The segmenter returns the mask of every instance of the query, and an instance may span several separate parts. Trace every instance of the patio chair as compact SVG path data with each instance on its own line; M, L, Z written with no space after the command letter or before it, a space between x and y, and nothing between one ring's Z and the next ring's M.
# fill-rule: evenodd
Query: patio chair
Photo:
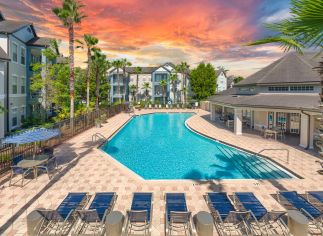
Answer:
M54 170L57 170L58 168L57 161L55 156L51 157L44 165L37 166L37 171L41 170L46 171L47 175L48 173L48 178L51 179L50 172Z
M286 212L282 211L274 211L268 212L267 210L252 192L237 192L233 194L233 200L235 205L239 210L243 210L250 211L253 216L248 223L250 223L250 227L252 230L254 235L260 234L271 235L289 235L289 230L282 217L286 215Z
M21 175L22 179L21 177L22 182L21 183L21 187L23 187L24 180L27 175L32 171L32 168L22 168L17 166L18 163L23 160L23 155L21 154L22 155L15 156L12 160L11 173L9 184L10 187L13 177L17 175Z
M191 213L187 208L186 202L186 198L184 193L166 193L165 196L166 207L165 218L165 229L166 235L172 235L172 232L184 232L186 236L187 235L195 235L195 231Z
M90 197L87 193L69 193L62 202L57 208L56 210L46 209L37 209L38 213L42 216L42 220L40 221L40 225L36 225L35 229L39 228L37 235L46 235L50 234L67 235L71 229L77 218L74 212L79 209L83 209L88 202Z
M250 211L236 211L234 207L229 198L225 192L214 192L205 194L205 199L210 211L213 218L215 227L220 235L249 235L250 230L247 224L247 222L251 216Z
M323 234L323 216L321 211L309 202L295 191L281 191L277 193L277 198L280 204L284 206L287 209L295 209L300 211L303 215L307 217L310 222L309 227L310 225L309 230L314 234L320 233Z
M150 230L151 224L152 215L153 203L152 204L153 194L151 193L134 193L133 196L132 200L131 209L127 211L127 217L125 229L125 235L129 235L133 232L143 232L145 236L148 235Z
M42 151L42 154L48 155L49 158L53 157L54 153L54 149L51 147L44 147Z
M321 167L322 169L317 171L319 172L318 173L322 175L323 175L323 165L323 161L316 161L316 163L318 163ZM321 152L323 153L322 150Z
M94 235L100 235L104 234L105 228L105 224L106 216L110 213L114 206L117 196L115 192L101 192L95 194L94 198L91 204L87 210L78 210L76 211L78 218L79 216L80 221L74 233L77 235L87 234Z

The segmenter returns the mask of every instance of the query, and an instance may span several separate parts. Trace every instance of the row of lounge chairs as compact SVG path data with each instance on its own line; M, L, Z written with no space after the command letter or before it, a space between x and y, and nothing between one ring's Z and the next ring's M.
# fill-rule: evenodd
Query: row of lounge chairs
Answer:
M224 191L208 193L204 196L213 218L215 226L219 234L224 235L289 235L289 230L286 224L286 212L280 211L268 211L256 197L252 192L238 192L229 197ZM112 210L117 199L116 193L112 192L105 192L101 193L96 193L89 205L91 197L88 193L69 193L59 206L54 210L42 209L37 210L43 219L36 226L38 235L56 234L61 235L68 235L72 230L72 235L82 235L86 234L95 235L102 235L105 230L105 221L107 216ZM323 191L319 192L308 192L305 196L301 195L296 192L277 192L277 200L287 209L296 209L301 212L309 219L313 232L323 236L322 220L323 196ZM187 235L195 235L195 229L191 213L187 207L185 193L165 193L165 200L166 205L165 214L165 229L166 235L172 235L178 232L183 232ZM149 235L150 231L153 212L153 193L134 193L130 209L127 212L126 220L123 229L123 235L129 235L140 231L145 235Z

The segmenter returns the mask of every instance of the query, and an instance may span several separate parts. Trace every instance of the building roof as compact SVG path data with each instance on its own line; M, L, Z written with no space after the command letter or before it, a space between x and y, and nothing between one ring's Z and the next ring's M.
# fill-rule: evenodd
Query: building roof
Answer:
M44 47L45 46L49 46L52 39L51 38L41 37L36 37L27 42L27 45L32 46L40 46Z
M317 71L313 70L313 68L318 66L319 61L320 57L315 57L315 53L310 53L302 55L302 56L296 53L290 53L264 68L248 77L234 86L259 85L277 84L300 83L320 83L320 77Z
M1 48L3 47L0 47L0 60L4 60L9 61L10 59L6 52Z
M160 67L141 67L142 71L140 74L150 74L154 72L155 70L159 68ZM126 72L130 74L135 74L135 68L137 67L126 67Z
M0 20L0 33L10 34L15 32L24 27L33 24L23 21L6 20L2 20L1 22Z
M240 95L230 94L230 91L226 91L228 92L219 95L211 96L209 99L210 102L214 102L220 104L227 105L231 105L235 107L265 107L285 109L297 109L312 110L317 111L320 103L320 96L317 94L276 94L264 93L253 95Z

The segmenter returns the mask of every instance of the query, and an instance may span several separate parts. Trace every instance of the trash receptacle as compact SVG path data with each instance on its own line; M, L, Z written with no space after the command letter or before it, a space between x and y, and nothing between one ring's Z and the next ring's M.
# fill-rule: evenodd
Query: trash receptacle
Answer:
M106 221L106 236L120 236L122 233L122 229L124 221L124 217L122 213L119 211L113 211L107 216Z

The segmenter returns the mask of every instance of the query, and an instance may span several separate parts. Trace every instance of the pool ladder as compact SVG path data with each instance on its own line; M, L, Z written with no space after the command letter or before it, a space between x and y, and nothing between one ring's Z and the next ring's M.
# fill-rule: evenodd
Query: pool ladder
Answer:
M100 133L96 132L98 133L93 134L92 137L92 141L93 143L99 140L103 140L102 143L106 140L106 137Z

